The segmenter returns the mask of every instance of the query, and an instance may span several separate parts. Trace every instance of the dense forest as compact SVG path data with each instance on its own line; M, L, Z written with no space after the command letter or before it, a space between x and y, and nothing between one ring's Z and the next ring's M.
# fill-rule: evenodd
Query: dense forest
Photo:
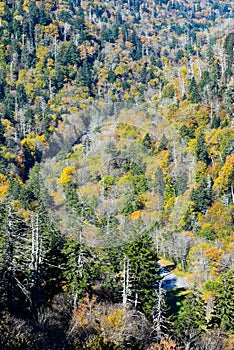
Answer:
M92 0L7 0L0 2L0 297L0 349L65 350L122 350L127 349L144 350L230 350L234 348L234 162L234 6L232 0Z

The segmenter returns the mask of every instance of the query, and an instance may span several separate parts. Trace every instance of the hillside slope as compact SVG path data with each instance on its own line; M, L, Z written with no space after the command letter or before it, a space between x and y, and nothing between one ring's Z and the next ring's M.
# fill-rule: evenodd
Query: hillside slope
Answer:
M234 36L233 5L231 1L195 1L139 0L101 1L20 1L9 0L0 3L0 274L2 281L0 292L1 321L0 344L2 349L207 349L231 349L233 341L233 320L234 128L234 69L233 58ZM165 292L156 263L165 258L177 277L187 278L189 289L179 288Z

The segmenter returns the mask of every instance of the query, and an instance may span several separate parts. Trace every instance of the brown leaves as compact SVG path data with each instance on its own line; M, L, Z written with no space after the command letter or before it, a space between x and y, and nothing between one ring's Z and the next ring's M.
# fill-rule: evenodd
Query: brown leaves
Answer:
M97 302L97 296L90 298L86 296L81 304L80 303L74 312L70 330L70 335L75 338L79 338L81 333L86 336L86 340L101 336L106 342L112 342L119 345L127 344L131 347L131 343L134 339L138 344L143 343L147 343L147 338L149 338L150 332L149 322L145 319L144 315L140 314L133 310L127 310L123 308L122 304L110 304Z

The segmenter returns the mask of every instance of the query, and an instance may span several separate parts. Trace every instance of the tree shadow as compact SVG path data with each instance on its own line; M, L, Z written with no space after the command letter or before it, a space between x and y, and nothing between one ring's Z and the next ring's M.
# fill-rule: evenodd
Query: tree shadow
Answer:
M187 289L183 288L178 288L173 290L167 291L166 296L166 302L169 308L168 310L168 314L174 318L177 318L179 310L180 310L181 304L185 297L182 292L183 292Z

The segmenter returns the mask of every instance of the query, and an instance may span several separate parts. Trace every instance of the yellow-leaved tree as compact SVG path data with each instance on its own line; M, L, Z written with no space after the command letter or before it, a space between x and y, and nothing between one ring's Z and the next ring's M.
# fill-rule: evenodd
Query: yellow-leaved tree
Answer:
M215 179L214 184L214 189L217 194L222 194L227 193L227 194L231 193L232 202L234 205L234 155L229 155L231 156L227 156L226 161L221 170L218 177Z
M60 181L63 186L65 186L71 181L74 174L75 174L75 170L73 166L69 166L63 169L60 177Z
M0 201L3 201L5 198L8 192L10 182L5 175L1 174L0 175Z

